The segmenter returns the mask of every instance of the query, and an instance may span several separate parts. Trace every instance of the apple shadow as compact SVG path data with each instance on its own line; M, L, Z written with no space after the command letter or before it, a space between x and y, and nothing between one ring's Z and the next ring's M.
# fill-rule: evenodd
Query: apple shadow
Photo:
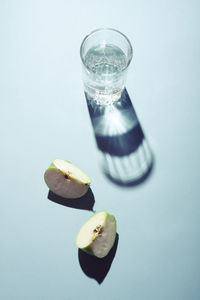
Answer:
M117 233L116 235L115 242L112 248L106 257L102 258L98 258L87 253L80 249L78 249L78 253L79 263L83 272L89 277L94 279L100 284L102 283L109 271L114 258L116 254L119 238L119 234Z
M90 187L89 188L86 194L79 198L75 199L67 199L57 195L51 191L49 190L48 196L47 198L52 201L58 204L68 207L72 208L85 210L94 211L93 209L95 202L94 196L92 191Z
M135 186L140 184L147 180L152 172L155 160L149 144L138 118L128 93L125 88L120 98L111 105L99 105L85 94L87 105L95 137L97 147L101 154L101 168L103 172L109 180L118 185L125 186Z

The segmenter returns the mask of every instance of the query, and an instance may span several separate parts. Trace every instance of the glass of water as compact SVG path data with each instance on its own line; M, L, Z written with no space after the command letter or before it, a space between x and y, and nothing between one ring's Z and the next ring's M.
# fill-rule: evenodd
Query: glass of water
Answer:
M111 104L120 98L125 86L127 70L132 58L132 47L130 42L126 36L117 30L108 28L101 28L93 31L85 37L81 45L80 51L83 67L83 78L84 88L87 98L94 101L96 104L103 105L107 105Z

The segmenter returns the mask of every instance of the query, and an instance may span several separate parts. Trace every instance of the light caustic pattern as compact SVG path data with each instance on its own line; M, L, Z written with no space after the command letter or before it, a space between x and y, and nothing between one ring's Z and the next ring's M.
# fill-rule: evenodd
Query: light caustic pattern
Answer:
M151 150L141 128L135 112L132 106L128 100L128 94L124 93L120 100L116 101L111 105L97 105L94 101L87 99L88 106L93 126L98 147L102 154L101 159L102 167L104 172L111 179L117 183L124 185L129 185L138 183L145 179L149 172L150 172L153 160Z
M93 118L93 123L95 134L99 136L119 136L124 134L135 127L138 123L137 117L128 108L122 109L120 112L119 106L120 108L121 104L119 100L117 107L113 105L105 106L94 106L93 104L94 116L96 113L97 117Z

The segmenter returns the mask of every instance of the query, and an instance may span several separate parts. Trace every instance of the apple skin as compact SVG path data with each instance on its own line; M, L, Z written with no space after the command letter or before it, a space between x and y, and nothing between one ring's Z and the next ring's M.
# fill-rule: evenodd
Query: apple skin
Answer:
M49 167L45 172L44 174L44 178L45 182L51 191L57 195L64 198L69 199L76 199L81 197L85 195L86 194L91 183L91 181L89 177L85 174L87 176L87 180L83 182L77 178L72 178L74 177L69 176L62 170L55 166L54 161L57 161L55 160L57 159L53 160ZM64 178L65 191L64 192L60 190L59 183L59 181L57 185L56 180L51 180L51 182L49 182L49 177L47 176L51 173ZM79 168L78 168L69 161L65 160L61 160L67 163L80 170Z
M117 228L116 220L114 216L104 211L99 211L101 212L97 212L86 221L80 229L77 235L76 244L78 248L90 255L95 256L99 258L102 258L106 256L110 251L114 244L116 236L116 232ZM98 215L102 213L105 214L105 220L104 225L103 223L100 230L93 238L91 234L91 239L88 245L82 246L80 246L79 241L78 243L79 237L79 235L83 229L85 225L89 223L91 219L93 219ZM108 246L106 250L104 249L101 250L103 244L107 244ZM107 231L110 226L110 230L111 234L108 239L108 231ZM93 228L92 226L92 232L94 231L95 227ZM99 247L99 252L98 250Z

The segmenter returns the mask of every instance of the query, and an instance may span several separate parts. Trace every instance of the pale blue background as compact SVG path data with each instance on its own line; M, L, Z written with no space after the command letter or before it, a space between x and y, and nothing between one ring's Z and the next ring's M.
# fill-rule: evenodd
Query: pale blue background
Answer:
M200 69L200 1L137 1L125 0L121 1L93 0L22 1L0 0L0 121L1 153L0 174L1 185L0 210L0 300L62 300L67 299L152 300L200 300L200 264L199 255L200 251L199 232L200 204L199 160L200 150L199 136L200 124L200 91L199 87ZM127 82L127 88L140 121L156 157L156 164L151 177L142 185L132 188L121 188L108 181L100 171L96 146L83 92L79 48L83 37L92 30L104 26L113 27L126 34L132 42L134 51ZM109 273L101 285L83 273L79 264L75 238L80 226L90 217L92 212L65 207L47 200L48 189L43 180L43 172L55 157L71 160L91 176L96 210L104 209L115 215L118 223L119 242L117 252Z

